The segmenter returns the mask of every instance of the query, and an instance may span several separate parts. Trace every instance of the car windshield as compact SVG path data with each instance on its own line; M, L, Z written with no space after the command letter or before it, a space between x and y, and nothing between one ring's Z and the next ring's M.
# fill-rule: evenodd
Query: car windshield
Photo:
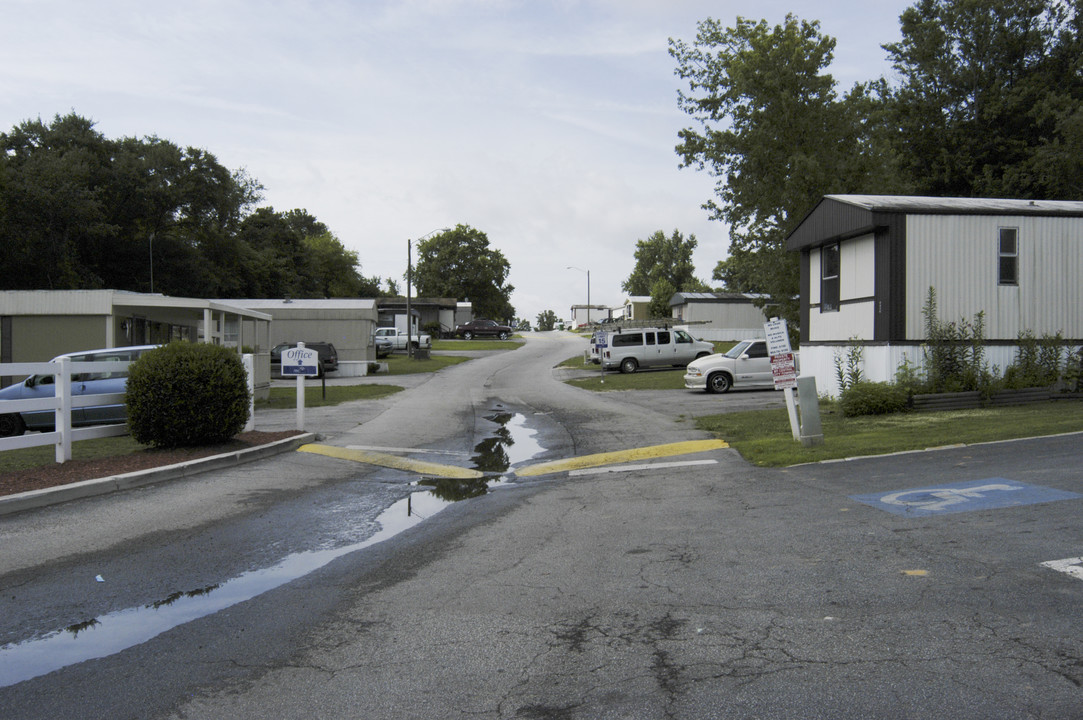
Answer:
M749 341L744 341L739 343L724 354L727 358L737 359L744 353L751 344Z

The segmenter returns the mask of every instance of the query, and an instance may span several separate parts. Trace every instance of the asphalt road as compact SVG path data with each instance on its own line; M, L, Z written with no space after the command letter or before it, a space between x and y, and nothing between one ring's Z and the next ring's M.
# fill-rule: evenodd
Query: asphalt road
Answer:
M421 476L303 452L122 494L0 519L0 672L2 717L331 718L1083 718L1083 579L1041 564L1082 557L1083 447L1079 435L781 469L752 468L729 449L526 479L499 468L700 438L689 418L717 409L777 402L775 394L589 393L562 384L551 366L579 349L566 335L534 335L524 347L447 369L390 399L309 414L326 444L384 452L456 466L498 468L488 494L459 502L442 502L415 484ZM261 419L262 423L287 423L289 415Z

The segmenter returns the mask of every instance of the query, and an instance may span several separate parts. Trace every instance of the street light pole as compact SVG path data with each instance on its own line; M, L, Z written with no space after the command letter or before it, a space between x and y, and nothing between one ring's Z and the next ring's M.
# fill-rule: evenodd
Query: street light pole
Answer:
M591 324L590 315L591 306L590 301L590 271L573 266L568 266L567 269L574 269L586 273L587 279L587 324Z
M407 338L407 350L408 358L413 358L412 332L411 293L412 271L412 242L409 238L407 242L408 248L407 283L406 302ZM417 242L424 240L439 232L446 232L450 228L438 228L418 238Z

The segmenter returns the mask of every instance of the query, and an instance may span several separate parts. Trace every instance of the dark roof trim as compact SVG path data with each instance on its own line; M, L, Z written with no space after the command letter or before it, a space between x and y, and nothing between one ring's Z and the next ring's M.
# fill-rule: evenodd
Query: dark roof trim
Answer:
M786 238L787 250L798 251L855 237L887 227L891 218L900 215L984 215L1009 216L1083 217L1083 201L1026 200L985 198L943 198L912 196L848 195L825 195Z

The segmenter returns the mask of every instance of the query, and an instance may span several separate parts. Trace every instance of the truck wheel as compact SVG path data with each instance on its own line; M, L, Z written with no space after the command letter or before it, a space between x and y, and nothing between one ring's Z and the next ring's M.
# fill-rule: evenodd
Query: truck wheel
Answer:
M467 331L463 333L463 338L468 341L473 339L474 335L471 331Z
M417 350L420 346L419 347L419 342L415 341L412 341L411 344L413 349Z
M506 332L500 332L499 335L499 339L502 340L507 340L508 338L508 333Z
M710 375L707 380L706 387L708 393L726 393L731 389L732 385L729 375L723 372L719 372Z
M637 361L633 358L624 358L620 364L620 371L626 374L635 373L638 367Z
M0 437L5 437L22 435L25 430L25 424L18 413L0 415Z

